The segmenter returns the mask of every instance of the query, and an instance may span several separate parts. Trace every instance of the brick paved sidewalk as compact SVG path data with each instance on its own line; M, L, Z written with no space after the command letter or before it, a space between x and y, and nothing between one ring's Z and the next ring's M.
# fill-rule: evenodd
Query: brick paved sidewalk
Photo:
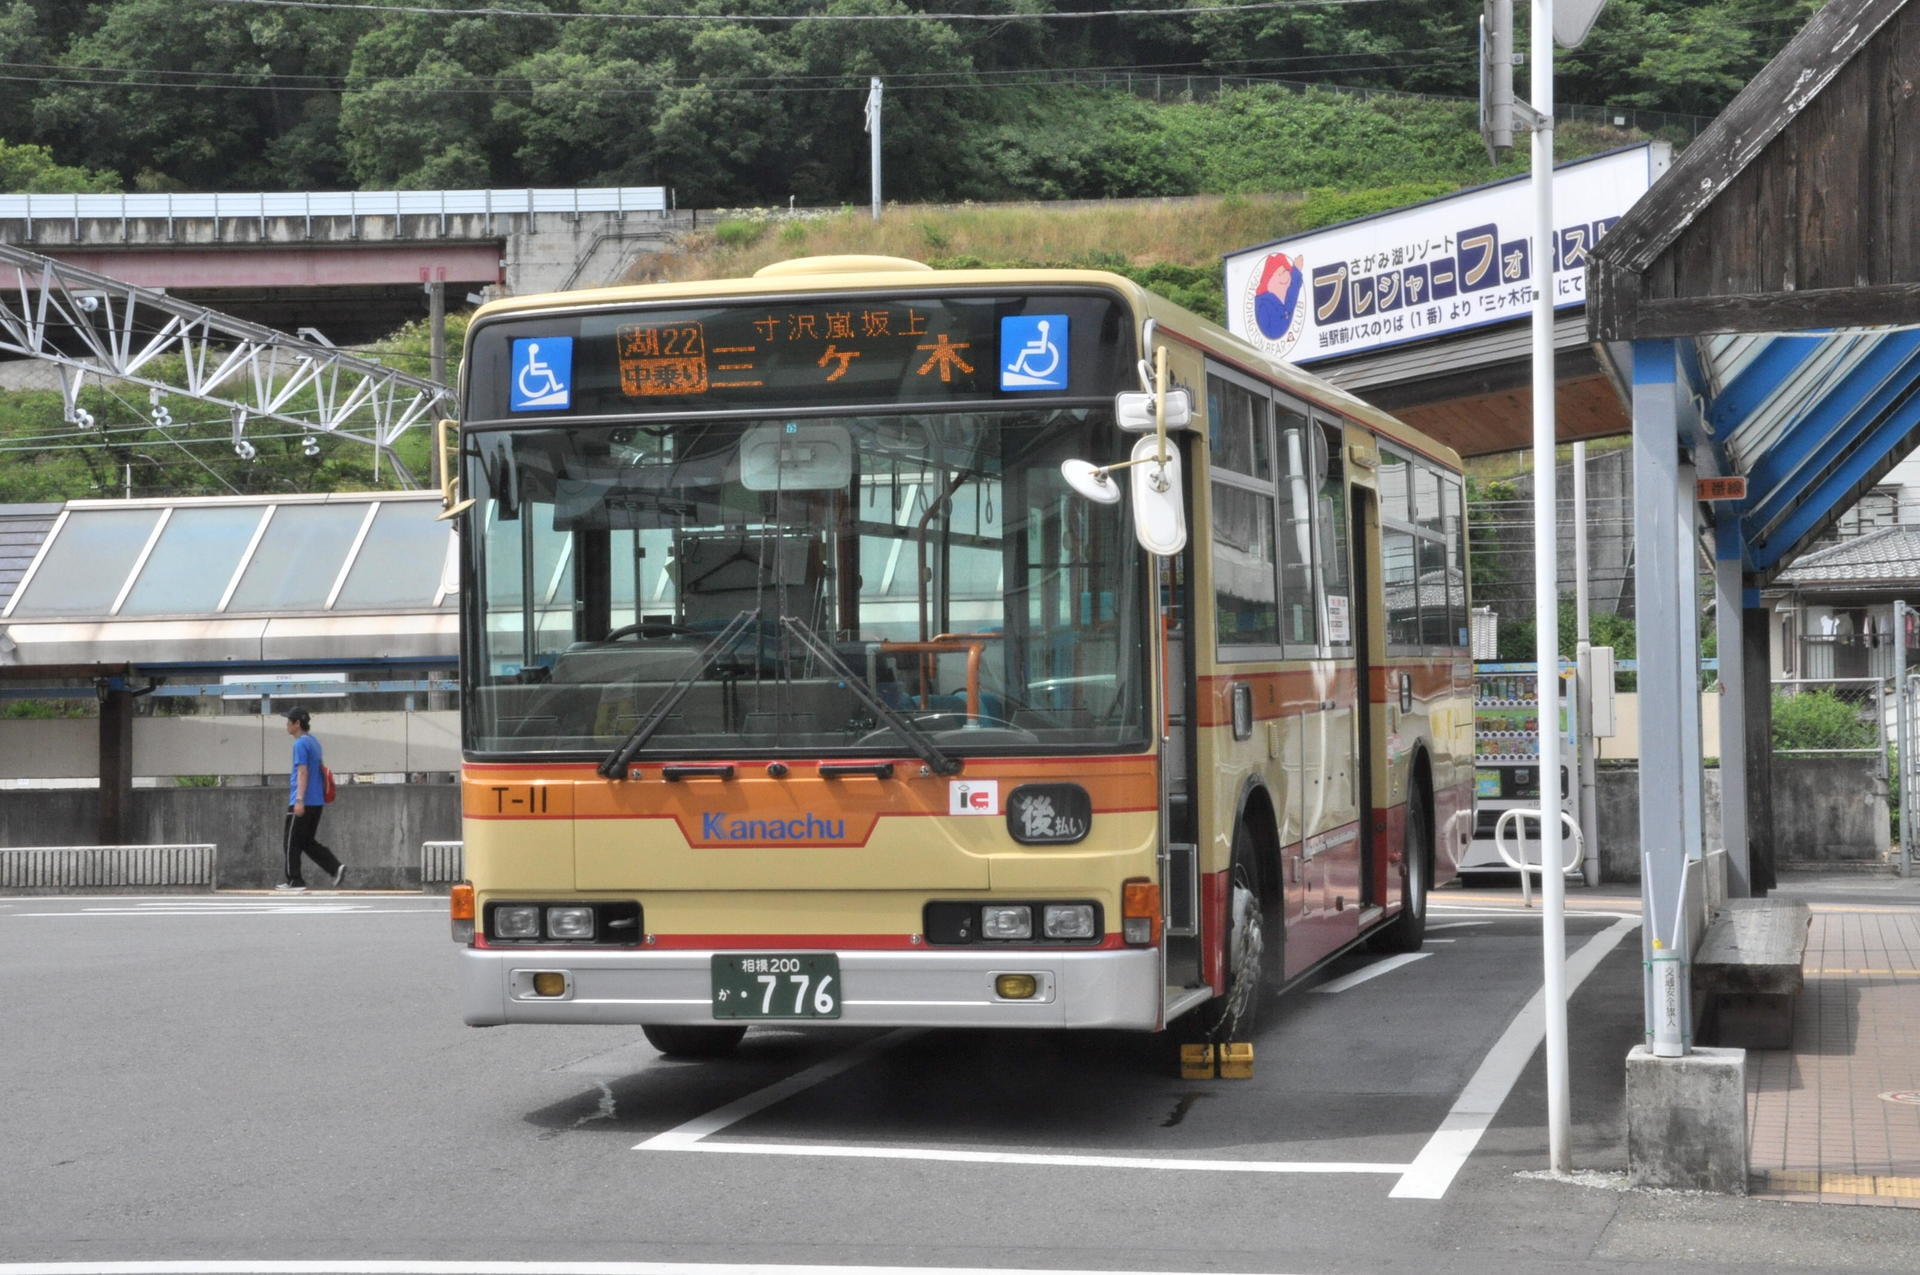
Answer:
M1813 904L1805 967L1806 989L1797 999L1791 1050L1749 1051L1747 1058L1750 1187L1755 1195L1796 1201L1920 1207L1920 907Z

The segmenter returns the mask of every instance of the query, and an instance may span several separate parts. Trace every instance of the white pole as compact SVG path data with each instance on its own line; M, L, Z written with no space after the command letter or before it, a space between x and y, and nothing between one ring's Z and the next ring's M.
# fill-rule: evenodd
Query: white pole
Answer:
M1555 424L1553 176L1552 0L1533 0L1531 18L1531 104L1538 117L1532 136L1531 177L1536 210L1532 254L1536 294L1532 317L1532 356L1534 415L1536 648L1539 693L1544 994L1550 1169L1558 1174L1571 1171L1565 968L1565 885L1560 830L1561 748L1559 690Z
M1585 441L1573 444L1574 517L1577 619L1576 636L1576 687L1579 748L1575 760L1578 777L1578 815L1586 848L1583 866L1583 880L1589 888L1599 884L1599 841L1597 835L1597 747L1592 732L1591 634L1586 449Z
M867 131L870 136L871 219L877 222L880 218L882 197L881 162L881 110L883 89L881 80L878 76L870 78L870 91L866 106Z

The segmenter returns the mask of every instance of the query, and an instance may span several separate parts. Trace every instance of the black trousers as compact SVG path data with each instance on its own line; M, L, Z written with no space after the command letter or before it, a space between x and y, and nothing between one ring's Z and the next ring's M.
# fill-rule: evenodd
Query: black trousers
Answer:
M309 858L330 877L340 871L340 861L332 851L317 840L317 829L325 806L309 804L303 814L296 815L289 805L285 818L284 838L286 882L291 885L303 884L302 854Z

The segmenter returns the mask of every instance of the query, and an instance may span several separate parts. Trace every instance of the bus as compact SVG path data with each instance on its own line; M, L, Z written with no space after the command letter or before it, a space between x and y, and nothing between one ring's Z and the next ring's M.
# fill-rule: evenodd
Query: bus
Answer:
M1430 890L1451 879L1473 832L1472 686L1462 473L1453 451L1112 272L1060 269L936 270L902 258L838 257L786 261L744 279L635 286L490 301L467 329L459 422L442 422L445 495L461 544L463 873L450 898L466 1023L632 1024L669 1056L722 1057L753 1027L901 1026L1167 1030L1191 1049L1248 1051L1267 997L1356 945L1419 949Z

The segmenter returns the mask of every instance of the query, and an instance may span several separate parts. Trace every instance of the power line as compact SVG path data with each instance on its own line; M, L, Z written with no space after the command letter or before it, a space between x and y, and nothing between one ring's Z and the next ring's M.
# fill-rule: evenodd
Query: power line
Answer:
M816 12L771 15L671 14L637 14L598 12L547 12L494 7L459 8L442 6L354 3L343 0L210 0L214 3L290 9L321 10L397 15L645 22L681 21L754 23L947 21L1007 23L1019 21L1053 21L1104 18L1165 17L1198 15L1221 16L1300 8L1325 8L1389 2L1385 0L1255 0L1243 4L1040 13L986 13L829 14Z
M865 91L868 77L853 77L831 84L795 85L785 77L768 77L765 85L680 77L640 86L629 84L581 87L559 80L461 78L446 80L388 78L359 82L348 79L336 84L208 83L130 78L99 79L75 76L0 74L0 82L97 88L145 88L198 91L273 93L352 93L397 92L436 96L503 96L517 90L551 96L644 98L677 91L698 90L718 95L774 96ZM1456 57L1359 65L1299 66L1286 69L1286 74L1131 71L1110 68L1087 73L1078 68L1036 68L991 74L1003 77L985 83L979 71L924 73L920 82L903 85L902 91L950 89L992 90L1039 86L1062 87L1062 75L1099 74L1096 88L1134 82L1143 77L1284 82L1288 76L1430 70L1465 61L1467 53ZM1371 86L1330 84L1323 87L1399 93L1409 97L1458 96L1422 94ZM1081 82L1069 79L1068 88Z
M1231 59L1156 63L1110 63L1089 65L928 71L888 71L888 84L947 78L964 73L984 80L1047 73L1221 77L1248 73L1231 69L1384 57L1387 50L1358 50ZM307 74L269 70L239 72L210 69L177 70L160 67L75 63L0 61L0 67L23 71L174 77L179 87L287 88L310 87L346 90L357 86L353 73ZM359 80L358 84L417 84L424 90L437 90L456 84L502 87L576 84L626 86L631 77L611 74L602 79L513 75L464 75L452 77L391 76ZM781 74L758 76L669 76L653 81L658 84L779 83L823 81L866 88L870 76L843 73ZM1457 52L1454 44L1391 50L1394 56ZM93 84L112 84L113 80L89 80ZM219 81L241 81L225 86Z

